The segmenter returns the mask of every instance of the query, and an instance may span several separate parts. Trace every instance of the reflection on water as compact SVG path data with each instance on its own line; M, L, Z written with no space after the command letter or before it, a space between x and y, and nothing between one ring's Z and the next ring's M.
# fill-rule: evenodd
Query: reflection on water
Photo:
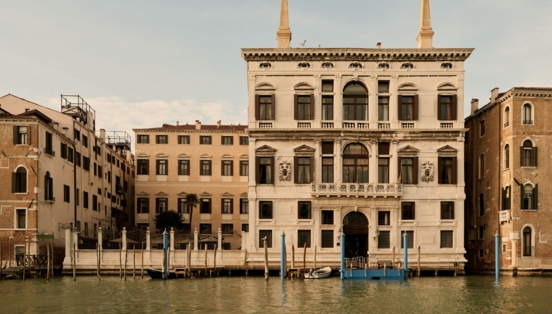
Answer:
M122 281L116 277L104 277L100 283L94 277L79 277L75 283L69 278L56 278L48 283L44 279L5 281L0 283L0 313L21 313L98 312L154 312L219 313L230 312L248 313L271 312L364 313L370 312L409 313L413 312L428 313L515 313L520 312L547 313L552 311L552 278L521 278L503 277L497 285L493 276L465 277L441 277L413 278L405 282L349 280L341 281L337 278L321 280L287 280L283 284L279 278L273 277L268 283L261 277L237 278L219 278L163 281L159 280L141 279Z

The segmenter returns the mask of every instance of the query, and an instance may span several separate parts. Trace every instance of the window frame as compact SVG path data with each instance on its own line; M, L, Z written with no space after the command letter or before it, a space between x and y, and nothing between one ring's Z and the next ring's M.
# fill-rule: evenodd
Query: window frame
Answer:
M419 105L418 94L399 94L398 97L398 121L417 121L418 117ZM407 103L403 100L409 98L412 98L412 103ZM410 117L407 115L410 110Z
M274 185L274 179L275 175L274 170L275 166L274 164L276 159L272 156L256 156L256 183L259 185ZM262 168L266 168L264 172L266 175L263 181L262 172ZM262 160L266 160L271 161L267 164L262 164Z
M272 220L274 216L273 215L273 202L271 201L259 201L259 205L258 214L259 219L266 220ZM266 209L266 212L262 213L265 209L263 209L263 205L269 206Z
M438 184L447 185L456 185L457 183L457 179L458 172L457 168L458 168L457 162L458 164L457 157L455 156L438 156L438 170L437 174L438 180ZM442 175L443 171L447 171L448 166L452 167L451 168L451 177L449 181L450 182L445 182L443 177ZM447 166L446 162L447 160L451 160L451 164Z
M169 144L168 137L168 135L156 135L156 144Z
M234 161L232 160L221 160L221 176L233 176L233 169Z
M440 230L440 249L449 249L454 248L454 231L452 230ZM448 243L444 242L449 240L446 237L450 234L450 246L447 246Z
M401 220L410 220L408 221L416 220L416 212L415 208L416 202L412 202L401 202ZM410 216L408 215L407 214L409 210L411 212ZM411 208L407 208L407 206L411 206Z
M297 219L300 220L311 220L312 218L312 202L310 201L298 201L297 204Z
M144 198L140 197L142 198L137 198L137 214L149 214L150 210L149 198ZM141 206L144 205L145 205L145 207Z
M137 162L137 171L138 175L149 175L149 159L138 159ZM99 173L99 177L103 176L102 175L100 171Z
M240 176L249 176L249 160L240 160Z
M440 219L443 220L455 220L455 202L453 201L441 201L440 204ZM450 208L445 208L450 205ZM448 211L448 216L447 214Z
M200 214L212 214L212 198L200 198L199 202L200 206L199 211L200 209ZM203 205L206 204L208 205Z
M273 230L261 229L259 229L259 248L264 248L263 239L265 237L267 237L267 241L266 248L272 248L273 236Z
M294 177L295 184L311 184L314 180L314 156L295 156L294 159L295 172ZM301 176L300 174L304 174ZM305 162L308 161L308 163Z
M294 94L294 119L300 121L310 120L314 120L314 94Z
M208 135L201 135L200 138L200 145L212 145L212 136Z
M443 121L453 121L457 120L457 102L458 102L456 94L438 94L438 120ZM448 103L444 102L445 98L450 100Z
M168 174L168 160L166 159L157 159L156 162L156 175L161 176L167 176Z
M190 160L186 160L178 160L178 175L181 176L189 176L190 174Z
M12 174L12 193L15 194L28 194L28 173L27 169L23 166L18 166Z
M248 136L241 136L239 137L240 145L249 145L249 140Z
M240 215L247 214L249 214L249 200L246 198L240 198Z
M138 135L137 136L137 144L149 144L149 142L150 136L146 134L140 134Z
M263 121L268 121L275 120L275 94L266 95L268 94L255 94L255 114L256 120ZM270 98L270 102L262 102L262 100L266 100ZM261 110L261 106L268 107ZM263 116L261 113L261 111L265 112Z
M233 198L222 198L221 201L221 214L225 215L226 214L233 214Z
M19 229L21 230L28 229L28 217L27 212L28 212L26 208L16 208L15 211L15 223L14 225L15 229ZM21 226L22 220L21 222L22 217L24 219L23 224L25 225ZM23 213L23 215L20 215L20 213Z
M305 247L305 243L307 248L310 248L312 244L312 231L309 229L301 229L297 230L297 242L298 248L300 248Z
M235 137L231 136L221 136L221 145L232 145L234 144L233 139Z
M178 135L178 144L181 145L189 145L190 143L190 136L188 135Z
M200 160L200 176L211 176L212 174L212 161L210 160Z
M156 203L155 208L156 212L154 213L158 214L159 213L168 211L168 198L164 197L159 197L157 198L156 199ZM164 203L164 211L162 207L162 206Z

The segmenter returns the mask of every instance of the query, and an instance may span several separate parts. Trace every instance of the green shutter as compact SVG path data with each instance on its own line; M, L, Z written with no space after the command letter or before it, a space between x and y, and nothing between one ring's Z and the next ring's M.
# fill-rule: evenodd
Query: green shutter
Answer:
M524 207L524 185L522 184L518 185L520 186L520 208L523 209L527 209L525 208Z
M506 192L505 188L501 188L502 197L501 198L502 207L501 207L503 211L505 208L505 202L506 196Z
M532 166L537 167L538 167L538 147L533 147L532 150Z
M538 210L538 185L537 183L533 189L533 200L532 209Z
M525 166L523 164L523 157L524 149L522 145L520 148L520 157L519 155L520 161L520 165L521 167Z

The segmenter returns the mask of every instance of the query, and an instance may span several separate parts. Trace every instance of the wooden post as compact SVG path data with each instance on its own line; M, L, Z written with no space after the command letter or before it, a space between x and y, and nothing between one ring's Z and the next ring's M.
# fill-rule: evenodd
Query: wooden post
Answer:
M317 254L316 250L317 248L318 247L314 246L314 260L313 262L315 271L317 269L317 265L316 260Z
M393 247L392 254L392 264L391 264L394 268L395 260L395 247Z
M100 247L98 243L97 245L97 275L98 283L101 280L100 269L101 262Z
M26 245L25 243L25 248L23 256L23 273L22 277L23 281L25 281L26 265Z
M2 246L0 243L0 281L2 281L2 270L3 266L2 257Z
M124 281L126 281L127 273L127 262L128 252L128 248L125 248L125 255L124 272Z
M291 250L291 268L294 269L295 269L295 259L294 246L292 243Z
M191 278L192 274L191 269L191 243L188 243L187 246L187 261L186 259L187 267L187 274L188 278Z
M49 281L50 269L50 249L48 244L46 244L47 258L47 271L46 278L47 276L47 281ZM1 257L1 249L0 251L0 259ZM0 260L0 268L1 266L1 258ZM0 272L0 276L1 278L1 274Z
M123 277L122 272L122 245L121 243L120 248L119 262L120 270L120 277L122 280L122 275Z
M214 269L215 275L217 274L216 265L216 258L217 248L217 244L215 244L214 255Z
M303 262L303 274L305 273L306 265L306 255L307 245L305 241L304 245L304 249Z
M54 264L55 258L54 260L55 254L55 247L53 241L51 244L51 254L52 252L51 259L51 269L50 274L52 279L53 278L55 277L54 270Z
M135 251L135 246L133 249L133 279L135 279L136 267Z
M265 280L269 281L269 277L268 260L267 242L266 238L267 237L263 238L264 252L265 271Z
M78 244L74 243L73 256L73 280L76 281L76 245Z
M144 245L142 242L141 258L141 279L143 279L144 262Z
M417 276L420 277L421 268L420 263L421 265L421 248L422 247L418 246L418 267Z
M205 251L204 266L205 273L204 274L206 277L207 273L207 248L208 246L206 242L205 244Z

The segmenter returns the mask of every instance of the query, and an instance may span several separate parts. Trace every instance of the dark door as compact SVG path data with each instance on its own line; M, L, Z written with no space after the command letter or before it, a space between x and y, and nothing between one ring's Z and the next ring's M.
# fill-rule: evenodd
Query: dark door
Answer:
M345 253L347 258L358 257L368 257L368 221L365 215L359 212L351 212L344 217L343 224L343 231L345 234Z

